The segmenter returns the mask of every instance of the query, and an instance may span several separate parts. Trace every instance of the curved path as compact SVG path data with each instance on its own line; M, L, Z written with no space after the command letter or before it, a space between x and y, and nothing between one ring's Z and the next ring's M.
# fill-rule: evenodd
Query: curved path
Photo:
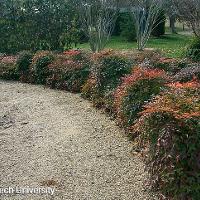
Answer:
M99 111L95 110L90 103L84 100L79 95L43 88L45 87L18 83L0 81L0 191L6 187L28 187L32 188L41 187L48 187L55 188L55 192L53 196L44 194L40 195L0 194L0 200L44 200L46 199L53 200L127 200L154 199L145 187L147 176L144 168L144 164L135 156L131 152L132 144L121 130L107 117Z

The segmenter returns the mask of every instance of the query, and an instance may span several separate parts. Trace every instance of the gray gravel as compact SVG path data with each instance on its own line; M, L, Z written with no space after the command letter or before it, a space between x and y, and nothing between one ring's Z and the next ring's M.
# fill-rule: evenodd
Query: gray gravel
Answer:
M80 97L80 95L48 89L44 87L18 83L0 81L0 188L11 187L55 187L55 192L53 196L49 195L33 195L5 194L0 196L1 200L63 200L125 200L156 199L150 193L145 185L148 177L143 164L139 158L131 153L132 147L131 142L121 130L107 117L100 111L95 110L90 103Z

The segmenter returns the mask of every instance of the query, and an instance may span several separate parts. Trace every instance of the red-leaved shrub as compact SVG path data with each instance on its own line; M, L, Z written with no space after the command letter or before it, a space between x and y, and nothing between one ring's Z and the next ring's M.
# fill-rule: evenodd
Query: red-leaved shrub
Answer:
M131 125L136 118L138 113L141 112L143 105L151 99L151 98L159 93L166 82L166 75L164 71L156 69L150 69L139 67L134 67L132 74L123 78L122 79L122 83L117 89L115 93L115 108L117 115L118 121L123 125L127 126Z
M200 186L199 188L200 180L199 174L200 166L200 83L196 80L186 83L176 83L168 84L169 89L156 97L149 103L144 106L144 111L140 112L141 117L137 120L132 129L135 139L136 148L142 150L151 175L151 182L155 189L161 190L165 196L174 199L191 199L198 200L200 195Z

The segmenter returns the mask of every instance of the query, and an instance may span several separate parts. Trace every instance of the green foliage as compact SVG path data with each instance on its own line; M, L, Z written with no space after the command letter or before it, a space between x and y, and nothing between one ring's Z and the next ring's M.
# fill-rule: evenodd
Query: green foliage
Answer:
M21 52L20 51L19 56L16 63L16 68L17 72L24 74L24 73L28 73L30 69L30 66L32 62L33 54L31 52L27 51L22 51L24 52Z
M166 19L164 11L162 12L161 12L155 24L155 27L152 32L152 35L156 37L159 37L165 34L165 21Z
M73 70L68 72L64 75L64 80L66 81L65 84L66 82L66 87L67 87L69 91L76 92L80 92L82 87L85 83L87 80L89 76L90 71L89 66L85 66L77 70Z
M136 36L135 23L133 18L131 14L127 12L120 12L116 21L115 30L114 28L113 35L116 36L120 36L124 39L129 42L136 41Z
M89 76L89 68L88 66L84 66L84 67L77 69L71 69L64 72L65 71L58 71L51 69L51 71L49 75L46 80L47 80L46 83L49 87L53 88L62 89L72 92L80 92L82 87L85 83L87 80Z
M60 43L60 48L63 50L67 50L71 49L73 44L74 44L76 48L77 44L81 39L82 32L81 32L78 22L78 17L76 14L72 20L70 26L68 23L68 28L62 33L61 34L59 39Z
M20 76L16 71L15 68L11 68L6 70L2 73L0 73L0 78L4 79L5 80L15 80L15 81L19 80Z
M54 60L49 66L49 75L47 78L47 85L51 87L51 88L55 88L64 89L73 92L80 92L82 87L88 79L90 71L90 63L86 55L83 54L83 52L75 51L72 50L70 51L65 52L65 55L57 55Z
M128 60L122 57L116 56L114 56L116 55L105 58L104 58L99 62L101 62L100 65L101 65L99 71L100 77L98 77L100 81L100 90L102 90L104 91L108 89L112 89L116 88L119 83L121 82L120 78L127 74L131 72L132 65L131 64Z
M8 0L3 3L3 13L0 17L0 39L1 43L0 48L0 52L12 53L16 53L23 50L31 50L35 51L40 50L63 50L65 46L68 48L72 46L73 43L77 43L78 37L78 32L79 26L77 14L75 12L72 2L67 0L66 1L60 0L48 0L44 1L38 0L25 0L23 1L19 0L11 1L13 0Z
M54 57L52 53L47 51L44 51L36 53L34 57L33 58L32 66L34 70L34 72L36 76L36 82L39 84L44 84L46 83L46 79L49 74L49 70L48 65L53 61Z
M135 23L133 17L128 13L121 13L120 18L120 26L121 34L119 34L129 42L134 41L136 41L136 36Z
M129 126L133 124L134 120L138 117L137 114L142 111L142 108L144 104L150 100L150 99L161 91L161 85L162 87L161 81L160 79L150 80L146 79L148 80L141 80L133 86L131 87L127 90L127 94L124 98L122 103L122 107L124 115L127 121L127 125Z
M92 68L92 73L90 78L86 84L84 86L82 91L83 95L87 97L90 96L93 101L94 105L100 107L105 106L106 102L110 102L108 103L110 104L106 106L112 105L113 107L113 102L109 101L114 98L112 98L112 91L114 91L117 86L121 83L121 77L122 77L131 72L133 62L126 58L121 55L115 55L111 53L112 54L105 55L105 56L101 54L97 55L97 58L94 58L95 61Z
M187 57L195 61L200 61L200 38L196 37L191 41L191 43L187 49L186 52L186 57Z

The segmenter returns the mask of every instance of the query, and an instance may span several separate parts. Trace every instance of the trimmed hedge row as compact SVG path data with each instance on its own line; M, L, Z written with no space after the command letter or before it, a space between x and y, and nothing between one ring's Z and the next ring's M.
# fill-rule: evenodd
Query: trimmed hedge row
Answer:
M200 194L200 176L199 176L200 164L200 87L198 66L193 66L191 71L195 71L196 77L192 77L192 73L185 73L191 70L187 63L179 60L162 58L157 54L139 54L133 55L123 52L106 51L96 54L72 50L60 54L44 51L33 54L29 52L21 52L17 58L2 57L0 63L1 68L0 73L1 78L13 80L19 80L30 83L43 84L52 88L62 89L74 92L81 92L82 96L93 102L94 106L105 109L110 114L116 117L117 122L133 136L137 152L140 150L148 167L151 177L152 186L162 192L163 196L176 199L198 199Z

